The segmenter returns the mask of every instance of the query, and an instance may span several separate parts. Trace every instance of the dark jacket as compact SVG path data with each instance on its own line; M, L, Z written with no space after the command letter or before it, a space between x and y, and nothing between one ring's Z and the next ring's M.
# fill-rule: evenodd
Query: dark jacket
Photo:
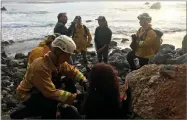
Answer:
M110 29L110 27L109 29L106 25L105 27L97 27L95 31L95 38L94 39L96 47L99 48L105 45L105 44L109 45L111 40L112 35L112 31Z
M69 28L68 28L61 22L57 22L57 24L56 24L54 29L54 33L59 33L63 35L71 36L72 35L72 31L74 24L71 24Z

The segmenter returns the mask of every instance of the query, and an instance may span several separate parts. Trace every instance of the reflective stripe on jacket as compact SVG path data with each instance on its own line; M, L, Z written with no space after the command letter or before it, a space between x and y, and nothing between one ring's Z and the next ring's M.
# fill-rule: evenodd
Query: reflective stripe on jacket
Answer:
M18 85L16 94L19 100L21 101L25 101L29 98L30 94L32 88L35 87L45 96L59 101L64 103L68 102L68 98L71 97L72 94L68 92L63 90L59 90L55 88L55 86L52 81L52 72L57 71L57 69L52 62L51 58L49 57L49 53L44 56L45 57L40 57L33 61L31 65L29 66L25 75L19 86ZM68 77L74 79L78 81L82 79L83 80L85 80L85 78L83 74L77 69L73 66L70 65L66 62L60 66L59 71L61 74L65 74Z
M139 38L143 38L142 40L140 39L138 47L136 50L136 56L142 57L144 58L148 58L148 59L154 56L156 53L154 45L158 44L157 43L157 39L156 41L157 36L155 32L151 29L152 30L148 30L151 28L151 24L149 24L149 26L144 30L145 29L141 28L140 29L137 33L137 37Z

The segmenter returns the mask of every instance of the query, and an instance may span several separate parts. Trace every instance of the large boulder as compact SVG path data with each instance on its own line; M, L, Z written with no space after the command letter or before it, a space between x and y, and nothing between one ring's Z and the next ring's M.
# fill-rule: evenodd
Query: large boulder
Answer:
M133 105L134 112L138 114L140 116L147 119L186 119L186 108L183 106L186 106L186 65L158 65L152 64L154 65L146 65L137 70L130 73L126 76L126 80L128 80L130 85L132 89Z
M160 9L161 8L161 4L158 2L156 3L155 3L149 8L152 9Z

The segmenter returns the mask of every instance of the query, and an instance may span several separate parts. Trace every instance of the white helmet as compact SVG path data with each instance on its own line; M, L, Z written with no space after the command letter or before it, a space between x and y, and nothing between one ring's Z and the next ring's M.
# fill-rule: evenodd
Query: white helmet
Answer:
M62 50L63 52L73 54L76 49L76 46L73 40L69 37L65 35L61 35L57 37L52 43L52 47L56 47Z

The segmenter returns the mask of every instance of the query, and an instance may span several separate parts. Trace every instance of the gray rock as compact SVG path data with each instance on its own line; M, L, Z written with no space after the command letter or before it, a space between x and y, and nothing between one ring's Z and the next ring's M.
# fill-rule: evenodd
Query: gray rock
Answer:
M120 55L118 55L119 57L122 53L123 52L119 49L114 49L116 50L113 50L111 54L108 55L111 56L112 56L117 53Z
M124 43L130 40L126 38L122 38L122 41L120 42Z
M7 105L4 103L1 104L2 111L7 111Z
M171 54L164 54L159 52L159 53L154 56L154 57L149 60L149 63L152 64L165 64L167 60L174 58L173 57L173 55Z
M156 3L155 3L149 8L152 9L160 9L161 8L161 4L158 2Z
M111 41L109 45L111 48L116 47L117 46L117 42L113 41Z
M89 22L92 22L92 20L86 20L87 24Z
M1 79L3 82L5 80L10 81L10 77L8 76L2 76Z
M171 59L166 60L166 64L183 64L187 63L187 53L179 57Z
M23 79L21 78L23 78L25 73L23 71L19 71L14 73L13 73L12 77L15 78Z
M7 56L4 50L3 52L2 50L1 55L2 58L7 58Z
M5 90L2 90L1 93L4 97L5 96L9 93Z
M91 48L93 47L93 44L91 43L86 47Z
M178 48L175 50L177 55L182 56L184 54L184 50L182 48Z
M19 66L19 61L17 60L11 60L8 62L8 66L11 67L15 67Z
M92 57L96 56L96 52L94 51L89 52L87 53Z
M6 87L10 85L10 81L8 80L3 80L1 84L2 84L2 87Z
M109 60L109 64L113 65L115 67L120 70L122 70L126 68L129 68L129 65L126 59L126 56L124 54L117 53L113 54L113 55L109 57L108 62Z
M17 72L18 71L19 71L18 67L14 67L12 70L13 73Z
M126 48L121 50L123 54L124 53L127 54L133 50L129 48Z
M27 57L22 53L18 53L15 55L15 59L22 59Z
M163 44L160 46L160 50L166 49L167 50L175 50L175 46L170 44Z

